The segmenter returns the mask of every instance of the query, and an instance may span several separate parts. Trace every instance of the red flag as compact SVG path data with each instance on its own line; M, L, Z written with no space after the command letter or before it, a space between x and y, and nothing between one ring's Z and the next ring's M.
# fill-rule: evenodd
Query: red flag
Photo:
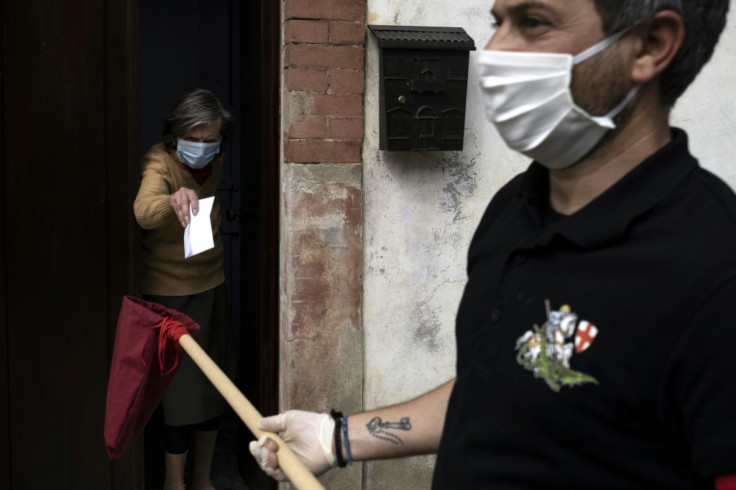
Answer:
M141 433L174 376L184 353L178 342L181 335L188 333L194 336L199 332L199 325L187 316L165 306L130 296L125 295L119 315L108 386L104 434L107 451L110 459L118 459Z

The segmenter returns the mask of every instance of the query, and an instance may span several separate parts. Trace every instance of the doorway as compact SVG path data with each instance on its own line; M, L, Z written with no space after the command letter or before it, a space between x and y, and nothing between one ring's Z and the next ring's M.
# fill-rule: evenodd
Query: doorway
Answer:
M240 347L240 389L263 414L274 413L278 408L277 345L278 339L278 260L279 130L278 105L280 26L279 6L267 0L244 2L237 0L157 0L140 3L140 155L160 140L163 118L182 94L198 87L209 89L217 95L233 114L236 124L231 144L227 150L223 178L218 192L223 214L221 232L226 253L225 271L235 337ZM225 447L224 457L232 478L242 477L250 489L274 487L255 466L246 447L252 436L234 415L224 425L218 444ZM157 451L155 430L157 421L153 420L151 429L153 446L146 451L146 476L156 477L157 467L164 468L154 457Z

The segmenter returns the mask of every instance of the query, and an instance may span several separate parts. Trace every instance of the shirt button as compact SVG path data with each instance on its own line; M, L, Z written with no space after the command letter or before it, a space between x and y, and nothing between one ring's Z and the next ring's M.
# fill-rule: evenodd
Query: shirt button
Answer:
M515 260L516 264L521 265L525 263L527 259L526 255L522 254L518 254L515 256Z
M531 304L533 300L533 296L524 292L519 292L516 297L517 301L524 304Z
M493 323L497 323L501 320L502 313L500 308L494 308L491 312L491 320Z

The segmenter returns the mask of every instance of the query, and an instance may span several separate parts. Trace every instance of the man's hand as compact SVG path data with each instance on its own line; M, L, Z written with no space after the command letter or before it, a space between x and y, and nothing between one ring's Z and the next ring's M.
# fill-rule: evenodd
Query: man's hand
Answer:
M262 430L279 434L288 446L314 475L320 475L335 465L336 461L333 446L335 423L330 415L296 410L291 410L281 414L264 418L259 421L259 426ZM278 446L274 441L264 436L258 441L252 441L249 446L250 451L262 469L271 477L280 481L287 481L286 477L279 467L277 454Z
M199 211L198 202L198 196L194 190L183 187L170 196L170 203L177 217L183 228L186 228L190 221L190 216L189 212L191 203L192 214L196 216Z

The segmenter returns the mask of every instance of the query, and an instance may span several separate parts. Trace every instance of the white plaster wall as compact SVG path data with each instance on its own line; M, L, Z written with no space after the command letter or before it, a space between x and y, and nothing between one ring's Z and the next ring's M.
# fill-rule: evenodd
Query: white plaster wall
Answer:
M510 153L483 118L477 82L472 51L466 121L465 151L461 152L386 152L378 150L379 136L378 49L374 38L369 34L366 62L364 169L364 247L365 267L364 286L365 374L365 405L371 407L402 400L420 394L452 377L454 372L454 318L465 281L466 250L473 231L493 192L525 167L524 159ZM368 0L368 24L446 26L463 27L474 40L478 50L486 43L491 22L489 1L457 0L450 5L444 0L403 1L395 0Z
M374 38L369 33L366 57L365 135L363 152L364 170L364 283L363 316L365 365L364 404L369 408L400 402L426 392L454 376L455 364L454 320L466 277L466 253L472 234L491 196L506 182L527 166L524 159L507 151L504 144L485 121L482 112L474 64L475 54L471 52L464 152L385 152L379 150L379 112L378 49ZM477 50L485 45L490 29L490 1L456 0L448 4L445 0L368 0L368 23L376 25L416 25L463 27L474 40ZM404 490L429 488L434 457L421 457L400 461L365 464L365 488L400 488Z
M689 133L691 151L699 158L702 166L713 172L730 184L736 191L736 70L734 65L736 61L736 3L732 0L727 26L712 59L678 102L672 116L672 124L685 129Z
M528 165L527 159L509 151L483 116L475 60L477 51L471 52L464 152L379 152L378 103L378 49L374 38L369 34L366 62L364 169L364 286L363 313L365 368L364 404L369 408L399 402L420 394L454 376L454 319L465 281L466 251L473 232L489 200L499 188ZM736 79L733 63L736 46L736 20L732 11L729 27L712 62L677 106L672 123L689 131L693 151L706 167L725 179L736 189L736 103L733 96ZM491 33L490 0L426 0L411 2L404 0L368 0L368 24L444 26L463 27L474 40L477 50L482 49ZM427 488L428 477L416 479L417 472L431 474L432 458L415 458L399 466L366 465L367 488L388 488L381 474L390 470L414 475L413 485L405 486L410 480L403 478L395 488Z

